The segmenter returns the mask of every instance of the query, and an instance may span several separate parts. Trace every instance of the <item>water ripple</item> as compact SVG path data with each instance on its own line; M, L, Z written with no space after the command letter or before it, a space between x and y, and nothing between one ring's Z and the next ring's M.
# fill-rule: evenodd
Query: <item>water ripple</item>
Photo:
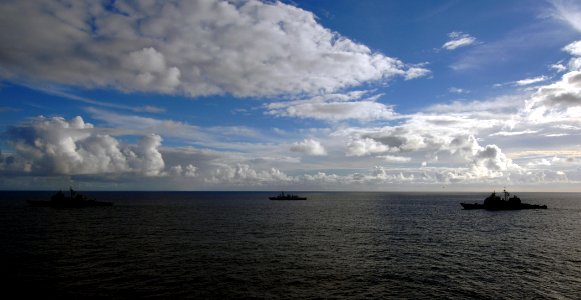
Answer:
M579 194L525 194L520 196L528 202L546 204L551 208L545 211L513 211L507 212L463 211L457 203L480 201L480 194L347 193L311 193L307 202L269 202L264 193L100 193L96 198L117 202L114 207L103 209L58 210L17 205L24 195L8 195L4 192L0 206L0 219L3 229L0 234L2 274L9 288L25 296L88 298L272 298L276 299L299 298L382 298L577 299L581 299L581 243L578 237L581 227Z

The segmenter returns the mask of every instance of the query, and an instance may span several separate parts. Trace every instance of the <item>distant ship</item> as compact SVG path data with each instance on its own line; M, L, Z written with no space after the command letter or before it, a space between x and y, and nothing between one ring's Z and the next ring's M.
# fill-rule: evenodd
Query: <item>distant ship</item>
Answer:
M539 205L523 203L521 202L520 198L514 195L509 198L509 194L505 189L503 192L503 199L494 192L489 196L485 199L483 204L475 203L472 204L468 203L460 203L462 207L466 210L476 209L499 210L509 210L532 209L547 209L547 205Z
M290 194L286 194L283 192L280 193L280 194L274 197L269 197L270 200L307 200L307 198L305 197L301 197L297 195Z
M70 188L70 197L67 197L64 192L60 191L51 196L50 200L46 201L40 200L27 200L28 204L35 207L43 207L66 208L94 207L107 206L111 206L114 204L111 202L107 202L97 201L94 199L90 199L86 196L79 193Z

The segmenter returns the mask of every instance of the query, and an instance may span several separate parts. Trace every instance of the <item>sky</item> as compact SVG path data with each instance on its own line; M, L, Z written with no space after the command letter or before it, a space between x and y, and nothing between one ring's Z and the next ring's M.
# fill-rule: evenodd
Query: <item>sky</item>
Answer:
M431 191L484 191L506 189L525 191L581 191L581 1L438 1L330 0L308 1L66 1L4 0L0 5L0 190L66 189L70 186L86 190L278 190Z

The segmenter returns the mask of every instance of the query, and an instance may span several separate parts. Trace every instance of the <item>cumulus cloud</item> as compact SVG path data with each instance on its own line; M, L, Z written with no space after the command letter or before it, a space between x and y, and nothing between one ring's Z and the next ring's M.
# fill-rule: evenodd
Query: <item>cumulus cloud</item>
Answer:
M145 135L135 144L122 143L119 138L105 134L103 128L96 128L79 117L68 120L61 118L35 118L20 126L11 128L6 135L14 148L14 153L0 153L0 170L4 173L17 170L33 175L90 175L94 178L106 178L110 176L127 181L154 177L159 182L167 182L175 178L182 189L194 186L211 188L220 187L295 186L314 188L351 189L357 186L382 189L387 184L395 184L405 189L417 185L428 187L439 184L456 183L460 185L485 184L568 182L577 176L575 169L581 165L579 151L513 154L525 168L514 162L500 147L493 143L482 144L476 137L464 129L456 130L464 124L455 124L455 130L450 130L451 123L432 122L436 118L418 115L397 126L388 126L376 128L341 129L330 136L349 140L347 146L349 159L340 160L339 165L344 168L351 161L368 161L372 166L380 162L391 167L379 166L368 169L358 167L357 171L338 174L320 168L326 166L332 169L338 165L320 164L310 171L287 168L297 163L286 163L272 155L273 160L256 161L256 157L263 154L248 155L214 150L190 148L161 148L161 138L156 135ZM318 140L307 139L293 144L301 151L315 151ZM416 164L422 161L430 161L430 167L425 164L419 169ZM276 161L278 167L272 168L272 161ZM328 159L323 156L317 163Z
M431 74L431 71L421 66L412 66L406 71L405 76L404 75L405 80L409 80L423 77L427 76Z
M566 71L567 71L567 67L560 62L559 63L553 64L552 64L548 67L556 72L560 73Z
M326 155L327 153L325 149L322 144L318 141L311 139L305 139L304 141L298 142L293 143L293 144L290 149L292 152L296 152L303 153L309 155L319 156Z
M481 147L474 153L471 168L472 171L476 177L495 177L504 176L503 171L516 170L520 170L519 166L513 163L511 159L507 158L506 156L498 146L494 145L488 145L484 147Z
M476 38L468 34L461 32L456 31L448 34L449 40L441 47L447 50L454 50L458 48L468 46L473 44L476 42Z
M581 71L581 57L574 57L569 60L568 66L569 70L576 71Z
M159 184L179 184L183 187L191 188L192 184L202 185L206 184L213 185L225 184L254 186L269 183L277 183L290 182L295 179L270 165L266 167L257 167L265 163L255 162L256 155L247 155L237 152L202 150L191 148L161 148L162 138L159 134L143 134L136 143L131 144L122 141L125 134L135 138L136 132L119 129L97 128L78 117L68 120L61 117L41 117L33 118L18 126L10 127L5 134L8 143L15 152L8 154L0 153L0 176L14 175L19 176L38 176L42 177L53 176L83 176L106 181L116 177L123 184L131 183L140 178L157 178ZM326 151L319 141L307 139L294 145L296 149L310 155L324 155ZM285 164L284 158L279 158L275 152L270 160Z
M172 166L170 169L170 174L180 176L180 175L188 177L196 177L198 168L191 164L189 164L184 167L181 165Z
M563 50L564 51L574 56L581 56L581 41L578 41L571 43L564 47Z
M547 167L551 167L564 168L571 167L575 168L581 165L581 157L578 152L571 155L566 156L556 155L547 155L535 156L530 159L526 166L532 169L546 169Z
M162 138L158 135L152 134L144 137L140 140L138 145L135 149L135 154L142 159L136 159L135 163L137 168L137 169L141 170L145 175L152 176L161 175L165 165L163 158L161 154L158 149L161 145Z
M379 142L371 138L358 138L351 141L347 144L347 149L346 156L361 156L373 154L378 153L382 153L390 151L390 147Z
M109 135L101 133L89 123L85 123L81 117L76 117L69 120L59 117L38 117L30 120L25 124L9 128L6 134L9 142L15 150L14 162L10 170L34 174L74 175L91 174L133 173L149 176L155 176L164 175L165 164L159 149L161 142L161 137L157 135L148 135L141 138L137 145L126 145Z
M258 171L246 164L237 164L233 166L225 165L219 167L214 170L212 175L206 179L206 182L213 183L247 185L258 185L275 182L279 183L292 180L292 178L274 167L269 170L260 170Z
M531 116L541 116L556 110L566 110L573 107L581 106L581 71L572 71L563 75L561 80L557 82L539 88L535 94L527 102L527 110L531 112Z
M504 172L520 172L520 167L506 156L497 145L493 144L482 146L473 134L486 128L471 125L464 120L459 118L453 122L442 122L434 117L415 115L400 125L375 128L364 128L343 130L334 134L349 138L346 148L346 156L364 157L375 154L383 154L376 157L381 158L388 162L407 163L414 160L421 161L441 162L448 166L455 166L466 168L463 173L466 178L490 178L504 175ZM489 123L485 125L494 128L499 125ZM394 153L407 154L406 156L394 155Z
M392 127L388 126L377 128L365 128L350 130L340 133L348 136L350 140L347 144L347 154L350 156L361 156L389 152L393 153L406 152L411 152L428 149L433 150L440 149L442 145L449 143L453 137L448 133L446 134L442 127L445 126L439 126L423 127L427 125L421 125L417 124L413 122L407 122L399 126ZM442 129L441 133L439 129Z
M167 67L164 55L152 47L148 47L140 50L129 53L127 60L123 61L127 70L134 74L135 78L134 82L137 86L137 90L146 90L155 87L162 92L172 92L180 83L180 70L175 67Z
M76 2L19 0L0 3L0 27L11 29L0 32L0 76L19 81L48 81L53 83L91 87L112 87L125 91L150 91L162 93L183 93L191 96L210 95L229 93L239 97L326 93L372 81L385 81L399 75L409 79L426 75L428 71L421 67L409 66L397 59L385 56L321 26L312 13L282 2L264 2L253 0L235 2L216 0L199 1L143 2Z
M563 48L563 50L567 52L573 56L569 61L568 64L568 69L571 71L581 71L581 41L578 41L571 43Z

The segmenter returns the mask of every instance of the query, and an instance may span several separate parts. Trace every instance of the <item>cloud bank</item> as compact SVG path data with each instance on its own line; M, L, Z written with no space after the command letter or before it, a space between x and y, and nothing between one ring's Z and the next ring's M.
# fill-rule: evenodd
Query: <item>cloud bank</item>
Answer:
M125 91L177 93L193 96L230 94L240 97L261 97L294 94L312 95L331 92L373 81L383 81L399 76L409 79L423 76L429 73L425 68L405 65L402 61L376 52L320 25L313 13L279 2L206 0L202 1L158 1L112 2L106 4L96 1L47 1L19 0L0 2L0 27L11 29L0 31L0 76L11 80L31 82L40 81L87 87L110 87Z
M103 134L89 123L85 123L81 117L76 117L70 120L59 117L47 118L41 116L30 120L26 123L19 126L9 128L6 133L9 142L15 150L17 155L13 156L13 161L9 164L0 164L3 171L36 175L78 175L101 174L133 173L145 176L157 176L164 175L165 164L159 149L162 140L159 135L147 135L142 137L136 145L128 145L107 134Z
M581 130L581 45L579 41L558 47L572 57L552 66L562 77L532 76L502 85L515 88L515 94L488 99L436 104L415 113L403 114L382 101L383 94L374 90L357 90L353 88L374 81L384 82L396 77L406 80L429 75L426 64L411 65L377 52L321 26L313 14L287 4L276 2L207 0L163 2L115 2L109 5L90 2L63 2L5 1L0 4L0 26L12 29L0 31L0 77L34 86L38 81L56 83L57 88L50 94L104 107L110 110L83 107L86 116L67 119L60 117L36 117L9 128L2 137L9 148L0 154L0 178L5 186L18 176L27 177L26 183L48 177L72 177L142 188L169 187L179 183L181 189L280 187L320 189L407 189L426 186L439 188L444 185L481 187L486 184L578 184L581 180L581 153L578 142ZM160 113L163 109L151 106L133 107L63 94L68 88L59 84L195 96L229 94L241 97L274 97L266 103L248 110L291 121L275 131L236 125L207 127L188 124L196 120L181 121L143 116L139 112ZM526 45L502 41L483 44L468 51L481 64L501 53L516 53ZM442 49L453 50L477 43L476 38L461 32L452 32ZM447 91L465 97L471 91L451 86ZM527 34L522 39L541 43L545 39L529 39L534 34ZM120 113L114 109L133 111L133 115ZM84 120L100 123L97 128ZM516 34L509 34L505 40L512 40ZM478 65L464 60L465 66Z

